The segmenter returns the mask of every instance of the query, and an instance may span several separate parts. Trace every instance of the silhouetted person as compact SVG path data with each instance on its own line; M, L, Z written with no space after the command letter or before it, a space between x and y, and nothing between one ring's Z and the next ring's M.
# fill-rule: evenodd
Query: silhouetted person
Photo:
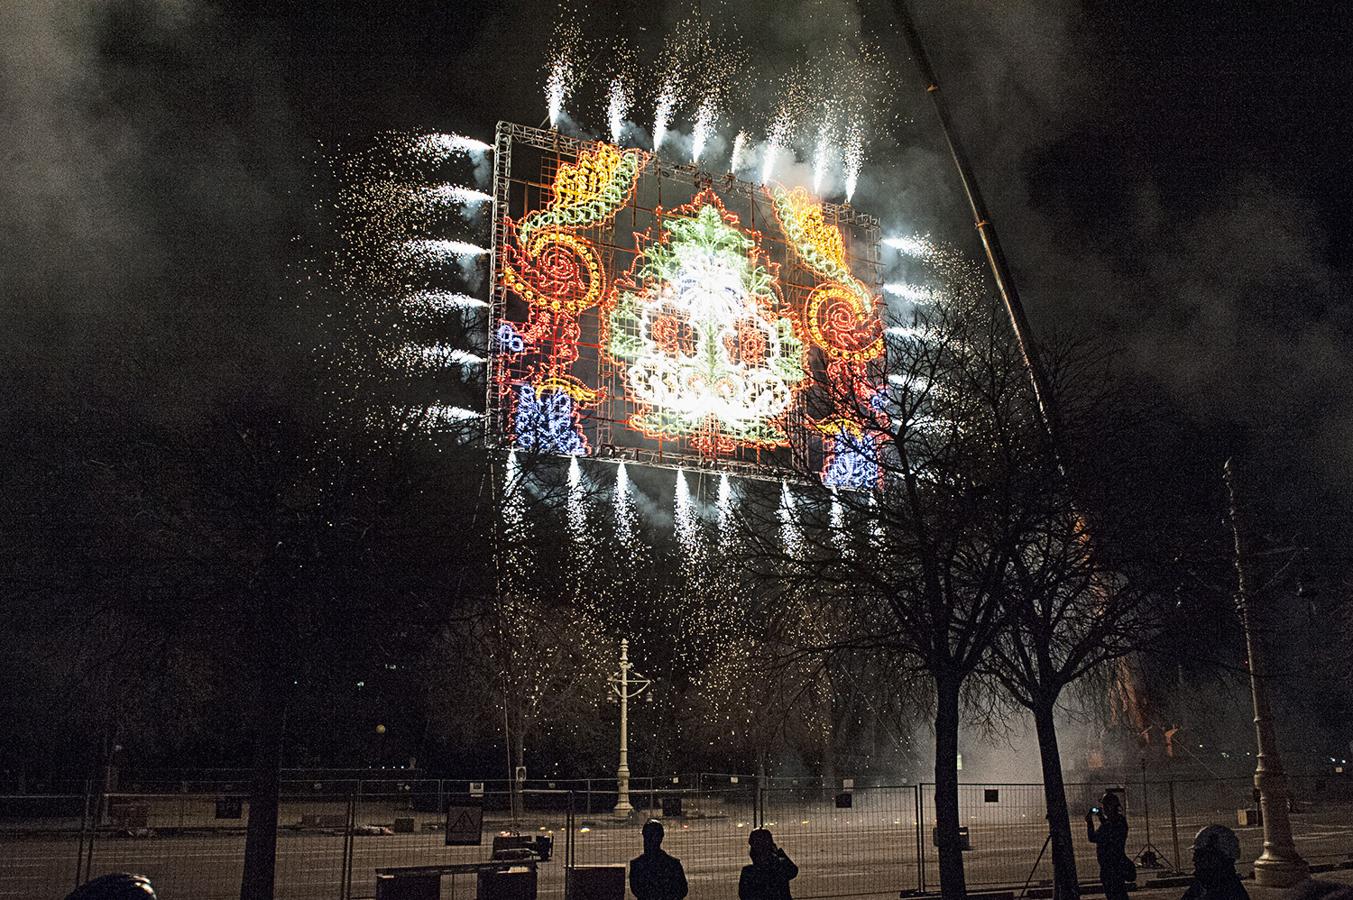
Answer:
M1250 900L1235 867L1240 851L1239 840L1234 832L1226 826L1213 824L1203 827L1195 837L1191 848L1193 856L1194 873L1192 882L1184 895L1184 900Z
M630 889L638 900L682 900L687 896L688 886L683 866L679 860L661 849L664 832L663 826L656 820L649 820L642 828L644 852L630 862Z
M792 900L788 884L798 873L798 868L776 844L770 831L760 827L749 834L749 854L752 862L742 868L739 884L739 900Z
M1101 798L1099 806L1093 808L1086 814L1087 834L1089 841L1096 845L1097 860L1100 872L1099 878L1107 900L1127 900L1126 882L1132 865L1126 854L1126 843L1128 831L1128 822L1121 809L1121 803L1116 793L1106 792ZM1096 818L1100 824L1096 829Z

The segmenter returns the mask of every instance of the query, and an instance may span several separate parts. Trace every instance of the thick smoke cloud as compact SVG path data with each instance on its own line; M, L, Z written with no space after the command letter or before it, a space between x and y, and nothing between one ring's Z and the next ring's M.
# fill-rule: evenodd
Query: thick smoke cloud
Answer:
M299 228L293 199L306 192L293 121L281 92L277 61L266 57L260 44L205 5L179 0L90 4L37 0L0 8L0 158L6 159L7 177L0 181L0 225L6 238L0 276L6 298L0 350L16 370L66 397L117 395L159 415L203 409L273 379L296 341L286 302L281 299L287 237Z

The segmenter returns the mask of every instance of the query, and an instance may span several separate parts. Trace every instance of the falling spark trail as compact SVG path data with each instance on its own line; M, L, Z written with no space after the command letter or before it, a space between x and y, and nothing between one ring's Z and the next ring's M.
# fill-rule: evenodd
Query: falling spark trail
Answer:
M629 479L625 462L622 459L617 468L614 499L617 535L622 543L632 549L635 538L636 526L634 519L634 512L629 493Z
M735 136L730 156L729 173L736 174L741 164L743 155L744 155L748 138L746 132L740 130Z
M894 282L882 285L886 292L915 304L926 304L933 303L935 299L935 293L932 289L909 283Z
M910 326L891 326L884 330L888 336L901 338L905 339L909 338L924 339L928 333L926 329L920 327Z
M872 543L877 547L883 545L884 527L880 517L880 508L877 493L871 493L869 497L869 513L868 518L870 523L869 530Z
M781 530L781 540L788 555L795 560L802 556L802 535L795 520L795 500L786 481L782 481L782 488L780 506L778 511Z
M727 473L721 473L717 497L718 524L721 541L726 542L732 518L732 497L731 482Z
M613 143L619 144L623 131L624 121L628 112L629 98L627 89L622 77L617 75L612 81L609 89L607 113L611 136Z
M670 80L663 85L657 99L654 116L653 141L653 152L658 152L664 139L670 119L676 103L675 86Z
M434 199L441 202L455 203L465 205L485 202L493 200L491 195L468 187L453 185L443 185L427 189L429 195Z
M450 257L479 256L487 254L489 249L463 241L439 239L414 239L406 241L405 245L410 253L419 256L432 259L442 259Z
M492 146L481 141L461 135L440 133L428 135L422 139L422 146L432 152L443 155L449 155L455 153L462 153L467 154L488 152L492 150Z
M677 469L675 492L674 515L676 535L681 549L688 560L694 560L699 551L697 521L693 504L684 470Z
M712 98L705 98L698 107L694 124L692 150L692 162L698 164L700 158L710 134L714 128L716 111Z
M504 474L504 492L503 515L505 529L510 536L509 547L519 547L525 530L525 505L523 475L515 449L509 452Z
M584 550L587 536L586 517L586 500L582 483L582 475L577 454L570 457L568 476L567 515L569 531L576 548L580 551Z
M442 313L457 309L488 307L487 301L462 293L439 290L424 290L409 296L406 300L406 304L420 312Z
M831 491L831 498L829 527L834 544L843 555L849 556L849 535L845 527L845 518L844 509L837 491L834 487Z
M921 257L930 253L933 249L929 242L922 238L907 236L883 238L882 245L897 250L905 255Z

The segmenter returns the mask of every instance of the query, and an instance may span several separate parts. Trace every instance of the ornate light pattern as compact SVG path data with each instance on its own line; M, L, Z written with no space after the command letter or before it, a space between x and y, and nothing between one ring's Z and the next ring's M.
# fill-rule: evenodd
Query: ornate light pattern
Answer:
M537 361L527 368L527 379L499 386L514 402L513 427L519 447L572 456L589 452L580 422L584 411L599 396L568 372L578 358L579 314L601 301L607 280L596 246L577 231L607 223L629 200L648 155L639 150L623 150L601 143L594 150L582 153L575 164L561 164L551 187L551 199L546 208L526 215L519 224L505 217L502 276L504 286L528 305L528 319L523 323L501 322L495 335L500 352L510 355L533 354Z
M871 257L878 224L853 210L822 203L804 192L711 182L709 176L652 164L650 153L504 124L499 133L493 260L496 283L491 306L489 432L509 447L560 455L615 455L635 460L780 477L807 453L827 484L847 489L864 489L878 482L873 423L886 396L877 389L884 344L877 297L851 270Z
M805 313L806 327L814 342L826 356L828 385L843 411L840 416L817 426L831 441L821 473L825 484L838 487L861 489L877 484L879 474L877 437L866 426L880 417L877 401L881 389L868 364L884 355L885 345L878 298L849 270L841 230L826 222L822 205L801 188L789 190L777 185L770 189L774 210L785 236L803 265L822 280L811 292Z
M738 217L726 211L713 190L706 189L688 204L663 217L660 236L645 235L631 274L613 288L609 324L609 353L626 363L626 390L638 409L629 419L633 428L651 437L690 437L701 454L716 455L740 446L777 447L788 443L782 421L806 377L802 345L780 299L776 269L763 258L760 233L742 230Z

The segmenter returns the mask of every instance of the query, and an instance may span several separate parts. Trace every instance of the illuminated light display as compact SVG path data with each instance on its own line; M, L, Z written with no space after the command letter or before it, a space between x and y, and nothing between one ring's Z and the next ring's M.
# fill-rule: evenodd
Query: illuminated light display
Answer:
M878 468L870 427L880 393L874 379L885 348L877 292L880 271L877 221L846 206L822 202L811 195L654 163L651 153L504 123L497 135L486 435L495 446L570 456L599 455L647 464L778 479L800 472L806 459L828 484L853 491L876 485ZM844 385L856 394L850 402L838 389Z
M787 190L779 186L771 189L776 216L789 242L806 268L825 280L812 290L804 319L813 341L828 357L827 373L830 389L849 409L839 418L819 427L832 441L822 472L823 482L834 487L862 489L875 485L879 479L878 436L865 425L880 418L882 393L877 374L871 372L868 363L882 357L886 350L878 297L850 272L841 230L825 221L823 205L802 189Z
M726 211L712 190L707 190L666 216L658 209L663 232L660 239L644 236L633 274L615 287L609 321L609 351L616 359L627 361L626 388L639 409L629 420L635 429L651 437L692 437L697 451L710 456L731 451L737 446L783 447L789 441L780 421L789 410L797 387L806 380L802 346L791 319L783 313L776 272L764 261L758 233L741 230L738 218Z
M824 423L819 423L819 428L830 438L831 443L822 472L822 482L830 487L853 490L870 490L878 487L881 477L877 441L863 430L857 421L843 417Z

